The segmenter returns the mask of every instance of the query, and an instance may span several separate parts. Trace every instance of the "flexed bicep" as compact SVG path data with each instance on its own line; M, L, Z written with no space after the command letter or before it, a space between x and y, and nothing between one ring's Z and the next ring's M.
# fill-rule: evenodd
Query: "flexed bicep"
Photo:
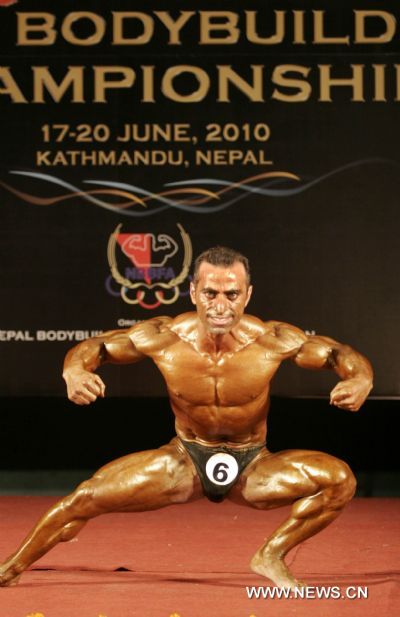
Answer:
M341 346L336 340L323 336L307 336L307 337L293 356L293 361L299 366L303 368L314 369L316 370L324 368L334 368L336 355L339 347Z
M281 360L292 359L299 367L311 369L333 368L336 350L341 346L338 342L331 338L324 336L309 335L304 331L297 327L287 323L270 321L265 324L267 331L267 335L261 339L269 349L273 350Z
M306 368L315 369L326 368L334 370L341 380L331 391L330 400L332 405L351 411L358 411L364 402L372 388L373 371L370 363L364 356L349 346L340 343L328 337L312 336L307 339L293 358L297 365Z
M101 354L101 362L103 363L107 362L117 364L127 364L136 362L145 357L145 354L140 351L134 342L131 330L118 330L114 331L111 331L99 337L102 341Z

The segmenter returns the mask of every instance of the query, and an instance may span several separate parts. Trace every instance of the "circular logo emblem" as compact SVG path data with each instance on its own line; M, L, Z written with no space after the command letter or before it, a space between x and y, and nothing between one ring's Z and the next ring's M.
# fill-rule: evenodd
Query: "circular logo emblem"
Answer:
M237 477L239 468L236 460L232 455L224 453L217 453L210 457L206 465L206 472L207 476L214 484L221 485L226 485L232 482Z

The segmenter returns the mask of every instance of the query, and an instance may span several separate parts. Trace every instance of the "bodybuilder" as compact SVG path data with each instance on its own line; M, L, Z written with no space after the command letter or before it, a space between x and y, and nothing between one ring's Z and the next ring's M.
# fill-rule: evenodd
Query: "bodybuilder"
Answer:
M262 510L292 504L291 514L256 552L251 562L252 571L271 579L276 585L292 588L301 584L288 569L284 561L287 552L331 523L355 493L355 479L349 467L341 460L320 452L294 449L272 454L265 446L270 383L282 360L291 359L300 367L314 369L333 369L340 379L330 394L331 405L354 412L361 407L372 387L372 372L369 362L358 352L327 337L307 335L296 327L276 321L263 322L244 313L252 292L247 259L229 248L216 247L201 254L197 260L190 294L197 311L175 317L159 317L137 324L132 329L112 331L80 343L67 354L63 373L70 400L79 405L88 405L105 394L105 385L95 371L103 363L135 363L146 357L152 358L164 377L175 417L176 438L158 449L131 454L108 464L47 512L16 552L0 566L0 581L3 586L15 583L24 570L59 542L71 540L91 518L105 513L144 511L187 502L206 496L215 501L227 498Z

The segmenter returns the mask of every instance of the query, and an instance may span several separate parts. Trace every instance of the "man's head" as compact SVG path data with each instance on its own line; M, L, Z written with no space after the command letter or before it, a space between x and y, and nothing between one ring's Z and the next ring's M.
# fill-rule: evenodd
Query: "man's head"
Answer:
M250 284L250 271L247 258L238 252L226 247L217 246L205 251L196 259L193 278L190 288L190 293L192 301L196 306L199 319L207 331L212 334L226 334L240 321L252 292L252 288Z
M200 265L205 262L215 266L224 267L232 266L236 262L242 263L246 274L246 278L247 286L250 287L250 269L248 260L245 256L231 248L220 246L215 246L203 252L196 258L194 266L193 279L194 285L196 285L198 280Z

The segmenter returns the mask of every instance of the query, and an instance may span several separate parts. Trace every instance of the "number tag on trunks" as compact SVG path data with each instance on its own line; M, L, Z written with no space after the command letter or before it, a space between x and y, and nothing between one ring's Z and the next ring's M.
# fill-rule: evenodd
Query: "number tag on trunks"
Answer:
M232 482L237 477L239 468L238 469L238 464L235 458L229 454L225 453L217 453L210 457L206 465L206 472L207 476L214 484L221 485L226 485Z

